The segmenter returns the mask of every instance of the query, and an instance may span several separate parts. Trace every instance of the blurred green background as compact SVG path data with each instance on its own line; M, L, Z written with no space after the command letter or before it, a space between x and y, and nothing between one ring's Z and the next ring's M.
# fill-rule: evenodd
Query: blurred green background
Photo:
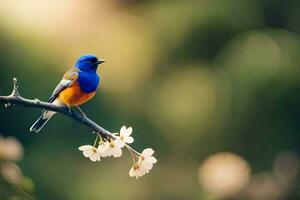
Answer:
M109 61L98 68L102 78L100 90L94 99L81 107L89 117L110 131L117 132L122 125L133 126L134 147L140 151L147 147L153 147L158 162L150 173L138 180L129 177L128 172L132 164L129 154L125 153L121 159L104 159L99 164L87 161L77 149L81 145L93 143L94 137L90 130L62 115L55 116L39 134L29 134L28 130L42 110L16 106L6 109L0 107L0 135L17 137L24 146L24 159L18 163L24 174L34 182L33 195L42 200L96 200L100 199L147 200L181 200L256 199L260 200L285 199L300 199L299 159L300 147L300 58L300 11L300 1L292 0L148 0L112 0L108 1L56 0L28 1L0 0L0 95L8 95L12 90L12 77L18 77L21 94L25 97L47 100L52 91L64 73L81 54L92 53Z

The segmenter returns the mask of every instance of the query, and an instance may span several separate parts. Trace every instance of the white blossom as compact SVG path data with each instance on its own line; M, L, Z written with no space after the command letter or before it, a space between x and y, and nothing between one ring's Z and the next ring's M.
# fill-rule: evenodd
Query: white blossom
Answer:
M150 171L153 167L153 163L154 164L158 161L152 155L154 154L154 150L150 148L148 148L144 150L140 156L138 162L133 165L129 172L129 176L138 178L146 174L147 173L149 173L149 169Z
M136 162L138 163L135 163L132 167L129 172L129 176L131 177L135 177L137 179L142 176L146 174L148 172L147 169L146 169L142 166L140 162Z
M108 156L107 157L111 156L116 157L121 157L122 153L122 151L120 147L120 146L117 145L114 140L110 140L110 142L108 142L108 141L104 143L105 147L104 146L103 152L104 156L102 157L104 157Z
M94 162L99 161L100 161L101 157L100 156L101 154L96 147L89 145L84 145L78 148L80 149L78 150L82 151L84 156Z
M97 149L98 152L101 157L107 157L106 151L105 153L106 147L105 142L101 141L100 141L98 146Z
M148 148L144 150L143 151L140 157L138 162L140 162L141 166L147 170L147 174L148 172L148 171L152 169L153 165L154 164L158 161L157 160L156 158L152 156L154 154L154 150L150 148Z
M124 147L126 143L129 144L133 143L134 141L133 137L129 136L132 134L132 127L130 127L126 128L126 126L122 126L120 130L119 136L117 136L117 140L116 138L115 142L120 148Z

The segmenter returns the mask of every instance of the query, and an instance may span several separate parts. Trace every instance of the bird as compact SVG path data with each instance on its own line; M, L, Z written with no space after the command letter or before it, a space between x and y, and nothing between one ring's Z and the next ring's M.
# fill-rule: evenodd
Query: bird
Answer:
M85 115L79 106L83 104L92 99L95 95L98 88L100 84L100 77L97 73L97 66L107 61L102 59L98 58L94 55L90 54L86 54L79 57L75 63L64 75L62 79L56 87L53 92L48 101L48 102L57 106L61 106L69 108L71 111L70 107L75 106L85 117ZM30 128L30 132L39 133L45 125L57 112L52 111L44 110L42 114Z

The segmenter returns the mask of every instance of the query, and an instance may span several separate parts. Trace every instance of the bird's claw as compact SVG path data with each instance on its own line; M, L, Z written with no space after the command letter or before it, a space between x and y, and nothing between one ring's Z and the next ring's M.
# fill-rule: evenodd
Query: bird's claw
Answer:
M76 107L80 113L82 118L82 123L84 123L86 118L86 115L79 106L76 106Z
M68 108L68 115L71 116L72 114L72 110L69 106Z
M86 114L83 112L80 113L82 117L82 123L84 123L86 118Z

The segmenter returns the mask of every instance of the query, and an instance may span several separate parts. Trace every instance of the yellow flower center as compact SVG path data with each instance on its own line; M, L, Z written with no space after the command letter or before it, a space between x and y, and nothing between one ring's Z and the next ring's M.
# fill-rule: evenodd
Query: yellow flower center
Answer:
M137 164L136 163L133 167L134 170L138 170L139 169L139 165Z
M110 147L112 148L116 145L115 144L112 140L110 143Z
M93 153L96 153L96 149L94 148L92 149Z

